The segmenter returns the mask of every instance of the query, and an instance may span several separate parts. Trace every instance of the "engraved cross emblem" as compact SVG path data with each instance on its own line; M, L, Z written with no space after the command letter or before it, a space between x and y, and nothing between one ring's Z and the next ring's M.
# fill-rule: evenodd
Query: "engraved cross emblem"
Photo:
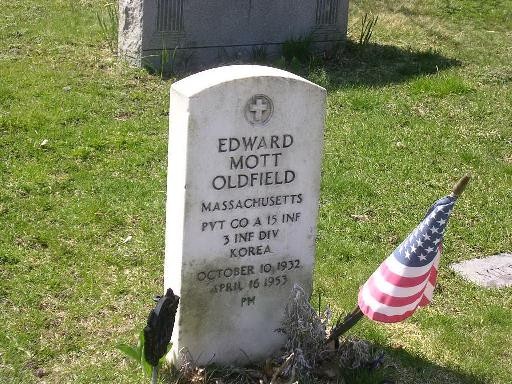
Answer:
M244 110L244 114L246 119L250 124L260 126L265 125L269 120L272 116L274 109L273 102L268 96L261 94L256 94L249 99L246 104Z
M263 113L264 112L268 110L268 106L264 99L262 98L257 98L255 104L251 104L250 107L250 111L255 113L254 114L254 120L259 123L262 119Z

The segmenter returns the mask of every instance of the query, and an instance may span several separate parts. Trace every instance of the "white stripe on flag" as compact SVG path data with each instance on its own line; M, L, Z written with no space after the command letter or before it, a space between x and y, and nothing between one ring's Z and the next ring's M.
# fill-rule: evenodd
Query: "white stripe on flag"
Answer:
M427 279L423 282L415 286L411 287L399 287L387 281L384 276L380 273L380 268L373 274L374 282L378 289L382 292L388 295L399 297L408 297L418 293L419 292L424 289Z
M368 290L367 286L364 285L361 292L362 296L363 302L372 309L372 311L380 313L388 316L401 315L409 311L415 310L422 298L422 296L412 303L404 306L396 307L386 305L379 302L374 298Z
M394 273L403 277L417 277L422 275L428 272L432 266L435 259L430 263L422 267L418 267L406 266L402 264L392 255L384 261L389 270Z
M424 292L424 296L430 301L432 300L435 287L429 282L428 282Z

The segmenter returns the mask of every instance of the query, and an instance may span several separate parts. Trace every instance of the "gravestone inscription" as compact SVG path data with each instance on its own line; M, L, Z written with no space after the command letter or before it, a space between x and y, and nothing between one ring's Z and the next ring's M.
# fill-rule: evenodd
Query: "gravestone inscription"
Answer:
M487 257L487 258L467 260L456 264L452 264L450 268L468 280L478 285L489 288L496 288L512 286L512 254L504 253Z
M283 336L275 332L283 318L285 305L294 283L299 283L310 295L313 269L325 105L325 89L290 73L268 67L243 65L217 68L199 73L172 84L171 93L168 183L166 226L165 289L172 288L181 298L173 335L173 351L186 350L197 363L245 363L268 357L284 344Z

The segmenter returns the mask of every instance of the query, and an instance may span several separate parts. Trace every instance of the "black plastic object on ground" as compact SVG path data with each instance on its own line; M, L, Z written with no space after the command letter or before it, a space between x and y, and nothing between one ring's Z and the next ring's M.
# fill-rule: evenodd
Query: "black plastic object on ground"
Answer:
M169 288L164 296L159 299L157 305L150 313L147 321L147 325L144 329L144 352L145 358L152 366L156 367L161 357L165 355L167 351L167 347L171 339L173 329L178 305L180 298Z

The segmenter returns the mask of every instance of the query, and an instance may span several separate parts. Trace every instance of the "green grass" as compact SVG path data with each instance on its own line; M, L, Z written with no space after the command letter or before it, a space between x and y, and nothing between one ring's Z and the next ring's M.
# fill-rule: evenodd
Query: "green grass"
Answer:
M359 286L418 222L431 202L445 194L462 173L471 172L474 176L466 194L459 201L447 232L438 289L432 304L401 324L384 325L363 321L352 332L377 344L395 367L397 383L512 383L512 290L484 290L462 280L446 268L452 262L512 250L512 3L508 1L444 0L429 1L356 1L351 2L349 35L357 39L360 18L366 11L380 16L370 45L362 48L350 42L338 62L314 69L308 76L326 86L329 92L314 289L340 314L352 310ZM100 1L3 1L0 33L0 383L36 383L144 382L143 376L114 347L120 342L133 344L153 303L151 297L162 289L168 96L170 82L118 63L112 56L97 21L97 12L105 8ZM354 221L353 214L369 216L367 221ZM36 377L39 367L45 371L42 380ZM359 382L371 382L372 378L361 377Z

